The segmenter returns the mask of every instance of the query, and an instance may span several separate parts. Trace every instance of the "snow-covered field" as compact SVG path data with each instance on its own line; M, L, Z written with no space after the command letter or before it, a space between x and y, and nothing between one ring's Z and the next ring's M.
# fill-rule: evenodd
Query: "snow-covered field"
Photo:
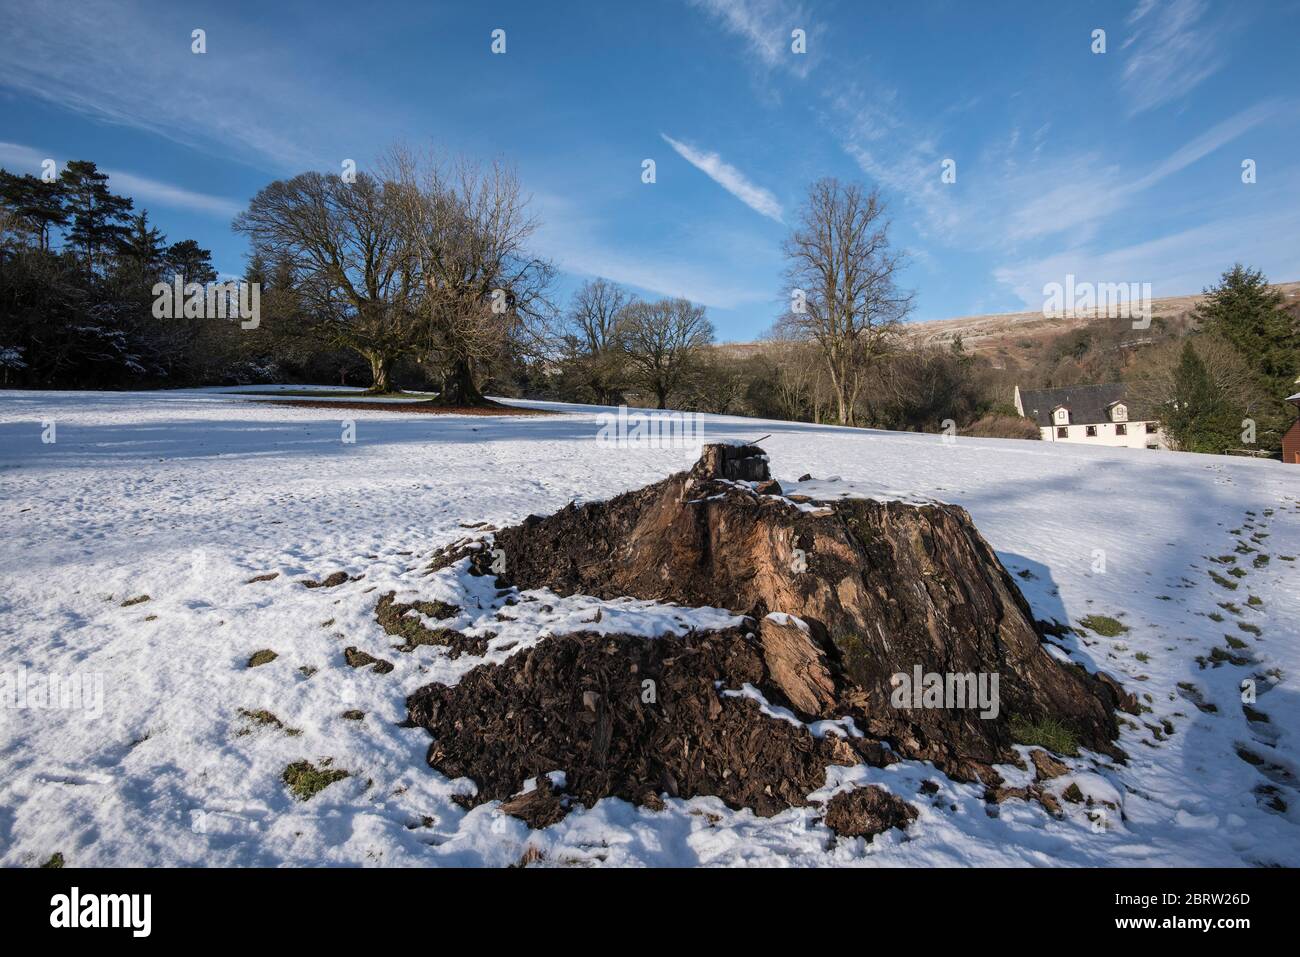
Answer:
M426 731L400 728L405 695L431 680L452 681L477 660L450 661L439 647L397 652L373 616L379 594L449 599L470 583L419 574L431 550L467 534L461 523L505 524L649 483L691 464L695 451L599 446L595 409L557 406L561 416L494 418L297 409L214 391L121 394L0 392L0 689L14 694L0 711L0 863L31 866L61 852L69 865L512 865L532 845L547 863L875 865L1300 865L1300 587L1300 470L1269 462L1046 443L957 439L709 417L706 439L761 437L783 485L809 471L805 492L936 498L964 505L1020 583L1038 618L1075 623L1089 615L1113 615L1130 629L1113 639L1086 632L1056 642L1081 662L1114 673L1152 709L1122 731L1127 767L1074 762L1084 791L1115 793L1124 811L1096 821L1071 803L1063 820L1020 800L987 809L980 786L953 783L926 764L833 770L828 786L848 780L876 782L919 806L921 816L907 831L836 842L808 807L765 820L710 799L672 800L658 813L609 799L536 833L486 804L467 813L449 798L466 784L447 780L425 765ZM603 628L658 631L721 618L714 612L574 599L523 604L518 624L495 623L494 659L507 642L586 627L594 605L604 604ZM280 780L286 766L302 759L350 774L303 803ZM57 708L37 706L51 676L79 677L82 689ZM394 663L389 675L345 665L346 645ZM299 583L341 570L357 578L335 588L308 589ZM1241 681L1254 678L1259 692L1252 722L1243 710ZM489 593L481 618L458 622L469 631L494 615ZM942 783L934 799L916 793L926 777ZM265 648L278 657L251 669L248 658ZM266 710L282 724L261 724L244 714ZM344 442L343 419L355 419L355 443Z

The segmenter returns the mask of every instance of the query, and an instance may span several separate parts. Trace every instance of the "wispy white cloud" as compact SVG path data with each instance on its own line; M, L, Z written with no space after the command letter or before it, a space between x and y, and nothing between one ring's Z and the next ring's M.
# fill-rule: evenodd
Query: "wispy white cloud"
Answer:
M716 234L702 235L685 248L678 241L669 252L639 244L630 252L628 242L610 242L610 222L566 195L535 191L534 202L543 224L535 237L534 249L565 271L580 276L603 277L650 294L683 298L718 310L771 303L774 295L769 271L778 264L774 249L768 262L752 242L748 246L740 236L720 242ZM715 253L721 250L725 261L720 265L692 252L703 246Z
M941 180L944 156L937 144L940 137L929 129L909 120L901 109L897 90L885 84L864 85L856 81L837 81L822 91L827 107L822 116L823 125L835 135L844 151L852 158L860 170L886 190L895 194L922 214L916 228L923 236L932 233L950 234L959 228L962 210L951 188Z
M828 93L827 127L837 132L844 150L870 178L900 198L920 215L914 225L924 237L940 237L972 247L1012 250L1025 243L1065 234L1074 244L1090 241L1107 220L1136 201L1141 193L1262 125L1295 109L1293 103L1275 98L1244 109L1182 145L1146 171L1135 174L1131 166L1120 163L1113 154L1096 149L1042 152L1041 129L1025 146L1031 159L1024 163L1018 132L989 146L979 163L958 163L958 186L943 183L940 177L945 152L937 145L942 136L907 119L898 107L896 94L848 84Z
M157 180L119 171L107 170L111 186L116 192L128 194L144 205L155 204L177 209L183 209L231 219L245 208L243 204L229 199L190 190Z
M717 18L728 31L742 39L759 64L766 69L784 69L800 77L806 77L817 59L817 38L819 31L802 5L781 0L690 0L693 4ZM792 47L792 32L796 29L804 29L807 41L806 53L794 53Z
M184 188L152 178L118 170L102 169L109 176L110 188L119 194L133 198L138 206L161 206L212 215L230 219L242 210L242 204L233 200ZM13 172L39 175L42 171L42 162L46 159L55 159L60 170L68 158L61 160L45 152L19 144L0 142L0 165Z
M1176 147L1164 157L1139 168L1113 148L1067 146L1049 139L1051 121L1027 127L1028 136L1013 122L1006 135L989 134L978 153L949 144L950 120L966 108L919 117L909 114L896 88L871 78L868 65L834 63L823 68L821 123L860 170L908 209L910 223L925 241L996 257L995 279L1038 308L1043 283L1071 273L1098 281L1151 281L1164 294L1182 293L1211 281L1222 267L1223 249L1288 277L1294 268L1278 238L1294 234L1294 203L1279 196L1277 214L1235 218L1226 210L1215 227L1199 228L1116 249L1105 228L1141 206L1143 194L1252 131L1294 111L1296 104L1273 98L1240 111ZM1204 0L1141 0L1131 13L1123 83L1134 114L1181 97L1221 67L1226 54L1215 46ZM945 159L957 160L958 182L946 184L941 175Z
M252 28L227 17L217 24L210 21L207 53L191 53L190 17L179 10L146 8L137 3L82 0L75 4L33 3L7 13L0 37L0 86L106 122L142 130L204 152L249 164L286 170L319 165L322 140L344 129L362 143L383 123L373 106L362 112L352 105L353 96L341 79L297 58L289 48L273 44L273 35L259 32L257 44L245 42Z
M1275 98L1262 102L1244 110L1221 122L1178 149L1148 174L1135 182L1134 188L1141 189L1185 168L1243 135L1252 129L1289 112L1294 112L1295 103Z
M55 159L46 153L30 147L14 143L0 142L0 166L17 175L29 174L34 175L39 175L43 172L42 163L47 159Z
M1181 97L1222 68L1226 61L1221 29L1204 18L1210 6L1206 0L1170 0L1162 4L1155 0L1140 0L1126 20L1133 31L1123 44L1121 51L1130 51L1123 71L1122 84L1129 101L1129 116L1135 115Z
M567 272L588 277L601 277L661 296L680 297L711 308L728 309L768 302L772 299L771 289L727 279L716 270L693 263L670 259L626 254L606 245L589 244L580 241L562 248L548 245L548 251Z
M686 161L700 170L754 211L777 222L783 222L782 206L772 192L753 183L739 170L725 161L715 152L702 151L662 133L662 138Z
M992 235L1003 245L1013 247L1021 243L1067 233L1074 242L1092 238L1099 224L1120 210L1131 199L1132 188L1124 184L1122 167L1100 153L1089 151L1052 157L1023 172L1014 181L997 183L996 200L980 204L995 217L991 222L1001 225ZM1001 216L994 210L1001 206Z
M1044 283L1062 282L1067 274L1075 275L1077 282L1152 282L1154 296L1183 295L1203 287L1216 279L1231 259L1248 262L1278 281L1297 279L1294 248L1277 240L1300 233L1300 209L1280 205L1268 211L1244 216L1223 218L1143 242L1110 249L1071 248L1050 255L1018 261L996 268L994 278L1009 288L1031 309L1042 307Z
M1142 175L1132 179L1130 171L1095 151L1059 157L1038 167L1037 175L1017 181L1017 195L1027 195L1031 198L1018 204L1008 197L998 203L1008 210L1005 238L1013 243L1068 232L1075 241L1088 240L1105 220L1131 204L1143 192L1230 143L1256 127L1286 112L1288 104L1275 98L1253 106L1221 122L1179 148Z

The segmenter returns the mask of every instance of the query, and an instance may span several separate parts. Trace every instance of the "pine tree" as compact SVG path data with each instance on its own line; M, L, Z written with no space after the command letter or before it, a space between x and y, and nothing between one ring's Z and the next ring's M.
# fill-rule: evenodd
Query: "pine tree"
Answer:
M1194 311L1205 329L1219 333L1239 350L1270 393L1280 398L1290 394L1287 390L1300 370L1300 332L1295 319L1282 308L1284 300L1282 294L1269 286L1261 271L1250 269L1239 263L1222 274L1219 284L1205 290L1206 299Z
M268 284L268 265L261 252L255 250L249 257L243 280L250 284L257 284L264 287Z
M48 252L52 228L66 225L68 214L64 207L64 189L61 181L46 182L30 174L19 176L0 169L0 204L16 221L22 229L34 238L38 248Z
M1178 449L1185 451L1219 454L1238 443L1238 418L1189 339L1185 344L1175 373L1173 397L1162 417L1168 435Z
M165 258L167 266L178 275L182 276L185 283L195 283L206 284L217 280L217 273L212 264L210 251L202 248L193 240L187 239L174 244L167 248Z
M149 224L147 211L143 211L132 219L129 231L121 244L120 255L125 264L134 274L147 281L153 280L163 268L166 245L165 237L160 230Z
M69 161L60 178L66 199L66 207L71 223L67 241L84 251L87 265L92 268L103 259L104 251L115 251L128 235L129 227L124 223L133 207L133 200L112 194L107 187L108 175L98 171L96 164L88 161Z

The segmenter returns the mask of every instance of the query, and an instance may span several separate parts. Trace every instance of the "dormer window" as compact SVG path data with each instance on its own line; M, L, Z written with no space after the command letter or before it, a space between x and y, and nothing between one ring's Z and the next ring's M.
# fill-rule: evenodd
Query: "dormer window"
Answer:
M1118 402L1111 405L1111 420L1114 422L1128 422L1128 411L1125 404Z
M1068 409L1062 406L1053 409L1053 421L1059 425L1064 425L1069 424L1070 418Z

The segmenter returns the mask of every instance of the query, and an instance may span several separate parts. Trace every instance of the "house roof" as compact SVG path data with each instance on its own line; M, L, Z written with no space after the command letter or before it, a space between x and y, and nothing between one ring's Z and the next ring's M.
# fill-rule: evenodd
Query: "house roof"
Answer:
M1069 410L1071 424L1095 424L1109 422L1108 408L1118 402L1125 402L1126 387L1122 382L1040 390L1021 390L1020 395L1024 414L1042 427L1053 426L1052 410L1062 406ZM1129 419L1140 421L1148 416L1138 414L1131 402L1129 406Z

